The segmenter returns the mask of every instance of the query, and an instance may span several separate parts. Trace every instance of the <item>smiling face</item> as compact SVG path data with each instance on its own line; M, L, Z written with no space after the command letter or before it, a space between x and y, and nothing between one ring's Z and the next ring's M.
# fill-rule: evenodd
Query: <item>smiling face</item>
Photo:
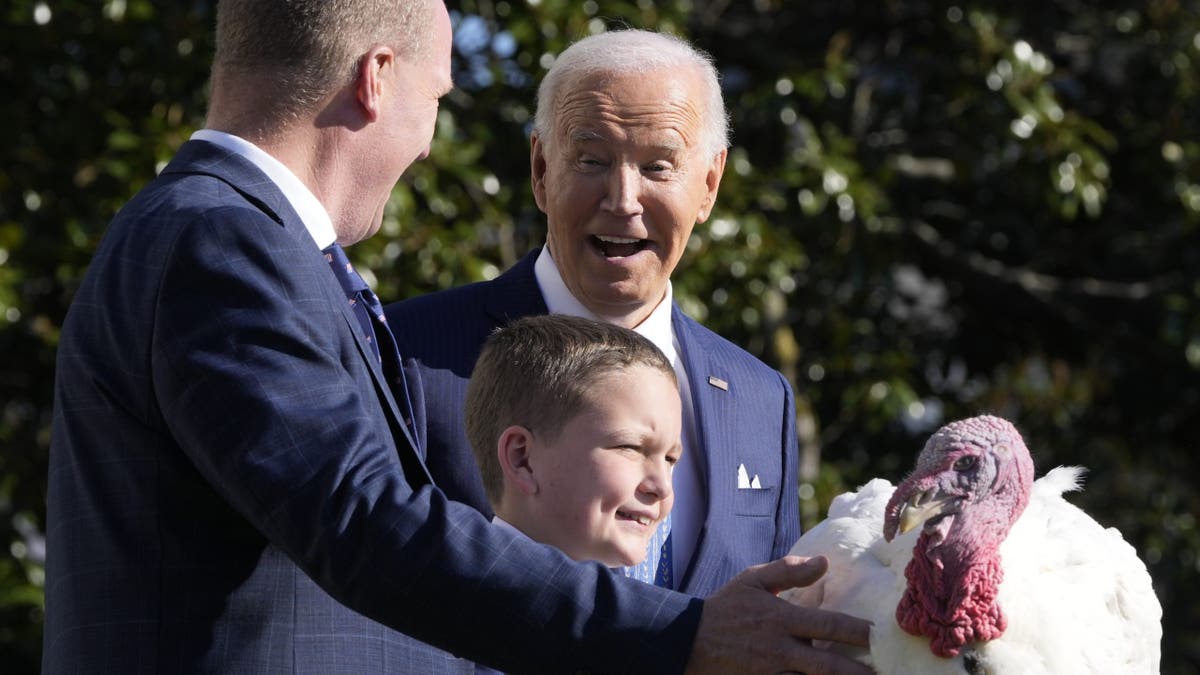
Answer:
M569 420L553 438L531 437L528 463L537 487L520 516L523 522L513 523L534 539L555 546L575 560L597 560L608 566L634 565L645 558L650 537L673 506L672 469L680 455L680 401L675 384L666 374L644 365L634 365L597 380L584 411Z
M427 158L435 131L440 99L452 89L451 57L452 31L450 18L443 2L432 2L429 53L403 57L392 51L381 53L377 47L361 63L361 69L374 75L370 80L360 76L357 92L358 100L367 111L371 122L361 135L363 157L355 163L355 208L369 209L368 220L361 223L351 219L335 219L339 228L338 240L344 244L355 242L374 235L380 228L385 208L400 177L414 162ZM362 228L357 231L350 229L356 225Z
M391 98L394 112L391 118L391 135L394 141L396 161L400 164L400 173L414 162L427 157L434 132L440 101L452 88L451 62L452 28L447 10L442 3L434 3L431 53L428 57L410 60L398 59L396 88Z
M531 153L533 191L539 208L548 216L548 246L567 287L580 302L599 317L630 328L640 323L659 304L695 224L706 220L711 211L725 164L725 150L710 155L703 136L705 92L697 72L687 69L666 69L640 73L585 75L555 100L556 120L549 139L533 138Z

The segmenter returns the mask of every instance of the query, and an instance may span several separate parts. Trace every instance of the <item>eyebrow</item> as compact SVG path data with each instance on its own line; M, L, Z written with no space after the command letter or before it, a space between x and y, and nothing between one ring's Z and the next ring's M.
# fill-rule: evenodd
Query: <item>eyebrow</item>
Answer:
M586 130L572 131L568 139L572 143L601 142L605 140L601 135L593 131ZM672 153L680 152L684 150L684 144L673 141L669 141L661 143L655 144L653 148Z
M574 143L597 141L601 141L602 139L599 134L591 131L575 131L570 134L569 140Z

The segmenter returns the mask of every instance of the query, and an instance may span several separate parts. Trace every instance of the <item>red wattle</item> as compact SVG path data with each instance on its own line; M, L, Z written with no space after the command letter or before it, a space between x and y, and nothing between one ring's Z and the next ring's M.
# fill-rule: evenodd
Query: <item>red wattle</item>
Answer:
M929 535L923 533L915 549L915 554L906 569L907 589L896 610L896 617L900 626L909 634L930 637L932 652L944 658L956 656L962 647L970 642L991 640L1003 635L1007 622L995 599L1003 573L998 553L990 553L970 562L960 561L949 570L940 559L923 556Z

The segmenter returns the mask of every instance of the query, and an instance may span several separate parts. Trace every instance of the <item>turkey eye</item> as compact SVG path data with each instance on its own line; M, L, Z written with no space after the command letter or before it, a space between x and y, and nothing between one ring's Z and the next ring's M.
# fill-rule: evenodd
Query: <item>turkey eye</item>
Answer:
M961 457L954 462L953 469L957 471L964 471L973 467L976 462L976 457L968 455Z

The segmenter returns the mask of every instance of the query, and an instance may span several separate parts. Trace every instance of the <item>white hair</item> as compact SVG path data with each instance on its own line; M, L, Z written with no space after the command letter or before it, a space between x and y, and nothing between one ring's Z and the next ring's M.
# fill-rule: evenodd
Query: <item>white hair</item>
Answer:
M699 75L706 93L703 110L704 128L701 134L708 154L714 155L728 147L728 122L716 69L710 56L681 38L669 34L633 29L600 33L584 38L572 44L558 56L540 84L537 93L534 131L544 144L553 137L556 104L562 93L576 86L583 78L597 73L612 74L629 74L676 68L693 68Z

